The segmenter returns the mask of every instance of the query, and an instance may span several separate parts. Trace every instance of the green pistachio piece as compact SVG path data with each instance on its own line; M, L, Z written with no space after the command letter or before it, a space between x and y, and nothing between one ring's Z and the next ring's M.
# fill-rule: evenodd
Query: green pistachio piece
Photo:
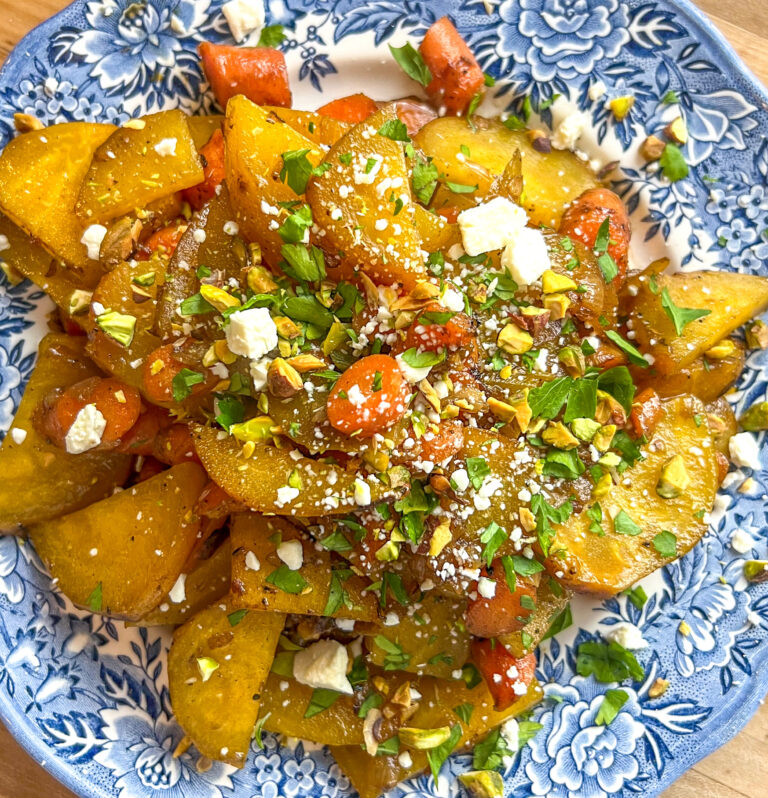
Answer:
M107 311L96 317L96 322L99 328L106 334L126 347L130 345L133 339L136 322L136 317L126 314L122 314L115 311Z
M674 455L662 468L656 488L657 495L667 499L675 498L683 494L690 484L691 480L686 468L684 458L680 455Z
M203 682L207 682L215 671L220 667L217 661L210 657L201 657L196 660Z
M576 418L571 423L571 428L574 435L580 440L587 443L591 442L596 433L600 430L602 425L592 419L584 418Z
M459 775L458 779L472 798L503 798L504 792L504 786L502 777L498 772L485 770L486 771L470 771Z
M437 747L449 739L451 732L450 727L445 726L432 729L423 729L412 727L401 727L398 734L401 743L407 747L419 750L429 750Z
M752 560L747 560L744 565L744 576L749 582L758 583L768 581L768 561Z
M764 401L752 405L743 415L740 420L740 424L742 428L748 431L755 431L768 429L768 401Z

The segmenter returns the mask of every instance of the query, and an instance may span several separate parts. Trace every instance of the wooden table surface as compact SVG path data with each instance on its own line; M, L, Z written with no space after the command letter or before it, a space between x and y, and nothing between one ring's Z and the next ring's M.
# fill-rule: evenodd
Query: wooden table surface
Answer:
M692 768L664 793L664 798L756 798L768 794L768 705L763 704L757 714L738 736ZM706 12L759 79L768 86L768 0L742 0L734 5L718 0L693 0L699 7ZM74 798L73 794L64 788L27 755L0 723L0 798ZM0 33L0 64L22 36L37 24L67 5L67 0L0 0L0 15L2 22Z

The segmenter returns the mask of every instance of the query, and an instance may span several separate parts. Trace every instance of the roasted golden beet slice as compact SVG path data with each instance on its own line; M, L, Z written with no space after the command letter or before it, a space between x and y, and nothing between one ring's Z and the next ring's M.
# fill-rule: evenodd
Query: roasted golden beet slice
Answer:
M37 431L33 423L33 417L41 401L52 391L65 388L85 378L99 375L98 370L85 355L85 338L50 333L40 344L37 365L27 385L11 429L4 439L0 455L0 530L11 531L18 526L45 521L81 508L108 495L126 480L130 466L130 457L116 453L97 451L72 455L51 443Z
M622 308L632 317L632 328L636 335L635 342L640 349L653 355L655 368L659 374L668 375L690 365L700 356L747 321L763 312L768 306L768 279L760 276L714 271L657 274L653 279L646 275L630 280ZM691 313L680 317L680 309L699 310L707 313L690 321ZM679 316L679 323L686 322L678 335L672 316Z
M336 465L295 456L294 450L259 445L248 459L242 457L240 444L232 437L220 438L220 433L211 427L200 427L193 431L198 455L211 478L231 496L258 512L292 516L307 516L320 511L328 515L346 514L356 506L355 495L357 476ZM368 478L365 483L370 491L370 502L374 503L395 495L397 491L387 488L381 481Z
M291 523L280 517L268 517L253 513L235 515L231 530L232 552L232 602L234 606L263 610L308 615L323 615L369 621L378 620L377 597L372 593L363 591L371 585L367 580L353 573L347 564L331 552L316 546L314 542ZM296 543L294 556L301 561L301 566L292 572L278 555L279 547L289 541Z
M705 407L693 397L679 397L663 404L664 414L643 451L645 458L623 473L620 483L599 499L604 536L588 531L593 521L584 510L559 527L546 564L550 573L569 589L601 596L614 595L692 548L706 531L705 515L711 511L719 482L714 443L706 423L697 422L696 416L705 417ZM690 483L677 477L678 490L664 499L657 490L662 471L671 460L679 455ZM664 556L662 541L670 542L669 533L675 536L671 556ZM657 537L666 532L663 540Z
M112 616L134 620L140 618L158 605L175 583L196 540L200 521L192 512L206 480L203 470L196 463L184 463L74 513L31 526L30 536L38 553L62 591L76 605Z
M341 265L328 271L334 279L351 278L361 269L376 282L386 284L401 283L408 289L427 276L419 233L414 220L414 206L410 196L410 182L402 143L378 132L396 124L395 106L390 104L356 126L333 146L323 160L328 169L322 174L311 179L306 193L316 222L326 233L317 240L333 258L338 258Z
M80 187L76 208L77 214L84 223L99 223L116 218L176 192L200 183L204 178L202 165L184 112L175 109L152 114L131 122L131 126L118 128L93 154L93 159Z
M564 611L572 596L572 592L559 585L553 578L544 576L538 587L535 602L535 607L528 618L523 630L502 635L497 638L508 650L515 657L520 658L532 651L537 647L544 637L553 621L560 613Z
M103 272L99 260L88 259L87 248L81 241L85 227L75 215L74 211L80 185L89 167L93 153L112 133L114 126L86 123L67 123L24 134L11 141L0 155L0 209L14 222L63 263L60 267L71 273L72 283L80 288L89 289L95 286Z
M209 140L215 131L221 129L223 125L224 119L224 115L205 115L201 116L191 116L186 118L193 141L197 150L200 150Z
M174 714L185 733L193 742L202 755L240 767L244 765L276 646L284 625L284 615L274 613L238 612L221 600L201 611L176 631L168 657L169 688Z
M316 145L329 147L336 143L351 128L351 124L334 119L312 111L306 111L275 106L262 106L269 114L289 126Z

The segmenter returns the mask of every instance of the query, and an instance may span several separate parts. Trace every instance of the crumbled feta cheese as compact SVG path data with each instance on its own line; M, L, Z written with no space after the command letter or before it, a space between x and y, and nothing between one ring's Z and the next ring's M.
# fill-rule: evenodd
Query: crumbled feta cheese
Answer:
M66 451L72 454L79 454L98 446L101 441L106 425L106 419L94 404L87 404L77 414L65 437Z
M731 547L737 552L743 554L749 552L755 547L755 542L751 536L742 529L738 528L732 534L730 540Z
M92 260L99 260L100 254L100 248L103 240L107 232L107 228L99 224L94 224L86 228L79 242L86 246L87 250L87 257Z
M335 620L337 628L345 632L350 632L354 631L355 623L355 619L345 619L339 618Z
M176 154L177 138L164 138L157 143L154 147L155 152L162 157L175 156Z
M289 486L284 486L277 489L277 499L276 504L281 507L293 501L299 494L299 489Z
M237 222L231 220L224 223L223 229L224 233L230 236L236 236L239 232L239 226Z
M607 631L603 632L603 637L610 642L615 642L628 650L637 650L648 647L647 641L643 638L641 630L633 624L625 622L621 622L616 624Z
M477 593L483 598L490 599L494 597L496 593L496 583L495 581L484 576L482 576L478 581Z
M252 359L259 359L276 347L278 343L277 328L269 313L268 308L252 308L245 310L237 311L229 317L229 323L225 329L225 333L228 347L232 353L248 357Z
M10 243L6 235L0 234L0 252L10 249Z
M359 478L354 481L354 497L355 503L359 506L366 506L371 504L372 498L370 485L365 481Z
M168 595L170 599L173 603L182 603L186 598L185 585L186 573L180 574L175 583L169 592Z
M429 374L431 370L431 366L417 368L411 366L403 360L402 354L398 354L395 358L400 369L407 382L411 384L415 384L426 378Z
M206 232L203 228L199 228L194 230L193 234L193 238L196 243L204 243L207 236Z
M413 763L412 757L407 750L402 752L398 756L398 763L401 767L406 769L411 767Z
M455 485L457 491L462 492L468 488L469 484L469 479L468 472L464 468L458 469L451 474L451 479Z
M573 150L590 122L589 116L583 112L576 111L567 115L559 124L554 134L551 138L552 146L558 149L564 149Z
M261 358L263 359L250 361L250 374L255 391L261 391L265 389L267 385L268 370L272 362L271 358Z
M388 612L383 621L383 625L388 626L394 626L399 624L400 619L397 613L393 612Z
M514 234L525 226L528 218L525 210L503 197L497 197L486 203L466 209L459 214L457 219L462 235L463 247L467 254L474 256L494 250L502 249L511 239Z
M259 571L261 567L260 561L253 551L249 550L245 556L245 566L246 570Z
M508 272L514 281L519 285L528 285L538 280L541 276L551 265L549 254L544 236L540 230L525 227L517 231L516 235L507 244L501 256L501 264Z
M596 101L602 98L606 93L606 84L601 80L597 80L591 84L588 90L588 96L591 101Z
M14 427L10 432L11 438L15 444L20 445L23 443L27 436L27 431L23 429Z
M293 668L294 678L300 683L316 689L329 689L348 695L352 695L353 691L346 675L348 663L348 653L345 647L337 641L329 640L320 640L295 654Z
M368 169L368 158L362 156L358 159L362 165L355 165L353 176L355 184L372 184L381 167L383 160L382 156L375 154L369 157L373 163L370 169Z
M501 735L506 743L506 747L513 753L519 749L519 724L515 718L510 718L503 723L500 728Z
M358 384L353 384L347 391L347 399L354 407L361 407L366 401L366 397L362 392Z
M453 288L447 287L440 298L440 303L446 308L451 311L457 313L464 311L465 306L463 294Z
M731 437L729 443L730 460L737 466L750 468L754 470L760 470L761 466L759 456L759 448L756 437L748 432L741 432Z
M276 552L278 557L290 570L295 571L299 570L303 564L303 548L301 542L297 540L289 540L283 542L277 547Z
M263 0L231 0L220 7L236 42L241 43L252 34L255 40L256 34L260 34L265 24L265 10Z

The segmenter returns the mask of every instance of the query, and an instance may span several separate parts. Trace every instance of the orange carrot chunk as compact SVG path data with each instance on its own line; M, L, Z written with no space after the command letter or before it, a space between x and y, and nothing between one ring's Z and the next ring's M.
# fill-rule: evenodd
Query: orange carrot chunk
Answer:
M169 257L173 254L187 226L186 221L181 221L160 229L152 233L145 242L142 243L136 256L137 260L148 260L151 254L160 250Z
M143 367L142 377L144 388L144 394L149 401L161 404L184 400L189 394L193 395L209 391L217 381L208 370L200 367L189 369L177 358L172 343L157 348L147 357ZM186 380L180 387L184 390L174 392L174 380L183 370L192 371L197 375L202 376L202 380L192 379Z
M522 629L532 611L529 603L527 609L521 602L524 595L535 603L537 590L535 585L529 577L517 575L514 592L510 590L500 561L495 561L491 570L483 570L482 576L494 580L495 592L491 598L486 598L478 593L477 597L469 603L466 614L467 630L477 637L489 638Z
M389 427L400 419L406 412L409 389L396 360L388 355L371 355L354 362L338 379L330 393L327 402L327 413L330 424L336 429L347 434L356 433L362 437L368 437Z
M499 641L487 639L475 639L471 646L472 660L482 675L494 700L496 711L503 711L525 695L535 673L536 663L535 653L530 653L519 659L512 656Z
M230 97L240 94L244 95L254 103L286 107L291 107L292 100L284 54L276 49L258 47L250 48L214 44L206 42L199 46L203 69L218 103L223 109Z
M622 200L611 190L604 188L594 188L583 192L564 213L559 229L560 233L582 242L591 248L595 247L601 225L608 219L609 244L606 251L613 259L618 269L616 280L618 284L622 283L628 267L628 257L631 229L628 215Z
M645 437L649 439L664 413L660 397L653 388L646 388L634 398L629 420L636 437Z
M217 187L225 180L225 164L224 139L221 130L216 130L206 144L201 148L200 153L204 168L204 181L182 192L184 199L191 205L193 209L198 210L215 195Z
M447 16L434 22L425 35L419 50L433 77L426 89L428 95L438 106L444 106L449 115L460 115L465 113L472 99L484 86L484 74L466 43Z
M136 422L121 438L117 450L126 454L148 456L154 456L155 441L163 430L173 422L170 415L165 409L149 404L140 415Z
M397 101L396 106L396 112L399 119L406 125L407 129L408 135L412 137L423 127L429 122L436 118L437 114L433 108L423 102L407 99Z
M418 312L414 321L408 329L403 346L404 349L416 348L422 350L438 352L445 349L452 351L471 346L476 339L471 320L464 312L454 313L436 302L432 302Z
M363 93L358 93L334 100L320 107L316 112L322 115L343 122L356 123L362 122L379 108L373 100Z

